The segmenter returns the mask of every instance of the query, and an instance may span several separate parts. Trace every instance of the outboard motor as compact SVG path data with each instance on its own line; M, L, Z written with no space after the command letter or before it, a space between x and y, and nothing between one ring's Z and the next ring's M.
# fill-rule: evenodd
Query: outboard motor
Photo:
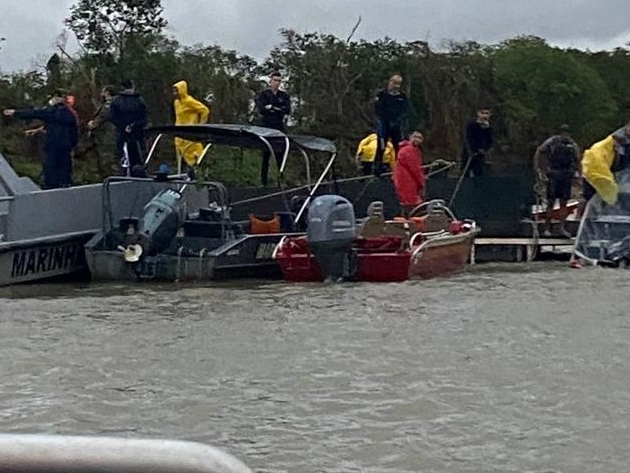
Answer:
M174 189L165 189L161 191L146 204L140 217L137 231L132 237L132 242L124 250L125 260L130 263L135 263L144 255L154 255L166 249L174 238L185 219L185 201L182 195Z
M351 245L356 235L354 209L351 203L345 198L335 195L324 195L315 198L309 208L307 234L307 241L327 281L338 281L351 276L350 263L350 253Z

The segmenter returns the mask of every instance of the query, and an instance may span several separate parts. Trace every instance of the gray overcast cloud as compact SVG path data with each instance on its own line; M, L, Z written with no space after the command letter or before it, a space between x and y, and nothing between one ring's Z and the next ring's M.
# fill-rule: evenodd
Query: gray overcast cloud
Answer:
M278 29L285 27L302 31L319 31L346 37L361 14L362 22L354 38L374 39L386 36L402 41L421 39L435 46L447 39L463 40L470 39L485 43L493 43L522 34L531 34L543 37L553 44L594 50L615 48L630 42L629 0L533 0L400 0L393 2L379 0L161 0L169 23L169 33L182 43L190 45L195 43L216 44L262 59L279 40ZM7 40L0 43L0 70L5 72L42 64L54 51L55 38L63 31L63 20L68 14L74 0L23 0L19 3L0 0L3 12L0 21L0 36ZM70 50L77 49L72 37L67 44Z

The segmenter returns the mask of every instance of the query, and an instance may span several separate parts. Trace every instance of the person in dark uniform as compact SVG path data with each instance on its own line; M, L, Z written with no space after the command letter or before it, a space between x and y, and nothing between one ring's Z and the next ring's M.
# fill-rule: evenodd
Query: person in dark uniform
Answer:
M116 146L118 158L120 159L125 172L143 164L146 148L144 138L144 130L148 121L148 114L146 105L143 98L136 90L134 82L130 80L121 81L122 90L111 100L109 119L116 129ZM127 156L123 153L126 146ZM129 163L124 162L128 156Z
M403 79L401 75L395 74L390 79L387 88L382 90L377 94L375 102L377 122L376 131L378 139L376 152L373 167L374 175L378 177L385 171L383 164L383 157L389 140L390 140L397 155L399 144L405 137L405 130L408 121L409 107L409 101L407 97L401 90Z
M463 148L461 164L462 173L468 177L472 177L481 176L484 172L487 155L493 143L493 131L489 121L490 117L490 112L489 108L479 108L477 111L477 118L467 124L466 131L464 148Z
M261 126L271 128L284 132L286 119L291 112L290 98L288 94L280 89L282 78L281 73L276 71L271 74L270 79L269 86L260 92L255 101L257 109L261 117ZM268 180L269 163L271 154L270 151L265 149L262 154L261 181L263 186L267 186ZM284 146L275 146L274 152L278 168L279 170L285 150Z
M52 94L46 107L37 109L23 109L19 110L11 109L4 110L4 116L13 116L26 120L36 119L44 122L46 138L45 145L45 159L43 164L44 186L48 189L72 186L72 158L71 154L78 141L78 125L76 117L66 102L67 92L58 89Z
M534 166L541 180L547 183L547 204L544 233L546 237L551 234L550 227L555 202L559 199L560 207L560 213L563 217L561 224L561 232L563 236L570 237L564 226L564 218L566 218L566 205L571 196L573 178L579 167L580 153L578 145L571 137L568 125L561 125L560 134L550 137L538 147L534 157ZM544 157L544 161L540 157Z

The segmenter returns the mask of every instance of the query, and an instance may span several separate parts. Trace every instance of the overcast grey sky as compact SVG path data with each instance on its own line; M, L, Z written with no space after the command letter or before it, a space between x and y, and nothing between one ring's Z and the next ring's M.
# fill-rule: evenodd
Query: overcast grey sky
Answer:
M471 39L486 43L493 43L522 34L534 34L545 38L552 44L593 50L610 49L630 42L630 6L626 0L455 0L267 0L163 0L165 17L169 22L168 33L184 44L203 43L220 45L261 59L279 41L278 28L288 27L303 31L320 31L346 37L361 14L362 22L354 38L373 39L386 36L399 40L428 40L434 47L446 39ZM63 32L63 22L75 0L23 0L19 3L0 0L0 7L4 6L0 20L0 36L7 39L0 43L0 70L6 72L43 64L54 51L55 38ZM75 43L72 37L67 44L71 50Z

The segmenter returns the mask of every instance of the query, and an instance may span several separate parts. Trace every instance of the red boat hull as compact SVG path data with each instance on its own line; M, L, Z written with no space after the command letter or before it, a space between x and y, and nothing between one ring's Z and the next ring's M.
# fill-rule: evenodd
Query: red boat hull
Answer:
M359 281L372 282L398 282L407 281L409 274L410 259L411 253L407 250L395 253L365 254L358 254L357 269L357 278Z
M434 236L409 249L401 249L401 236L389 236L361 239L357 239L353 248L356 255L356 280L367 282L401 282L410 279L423 279L457 273L464 269L469 257L471 248L477 231L473 230L455 235L447 234ZM286 238L279 245L275 258L278 262L286 282L323 282L324 276L304 237Z
M280 254L276 258L281 269L284 279L289 282L323 282L324 278L323 274L312 253L301 253L292 255Z
M401 246L401 237L387 236L378 238L358 239L355 245L357 270L356 274L359 281L372 282L400 282L408 279L411 252L407 250L398 250ZM280 245L276 257L286 281L293 282L324 282L324 276L304 237L286 238Z

